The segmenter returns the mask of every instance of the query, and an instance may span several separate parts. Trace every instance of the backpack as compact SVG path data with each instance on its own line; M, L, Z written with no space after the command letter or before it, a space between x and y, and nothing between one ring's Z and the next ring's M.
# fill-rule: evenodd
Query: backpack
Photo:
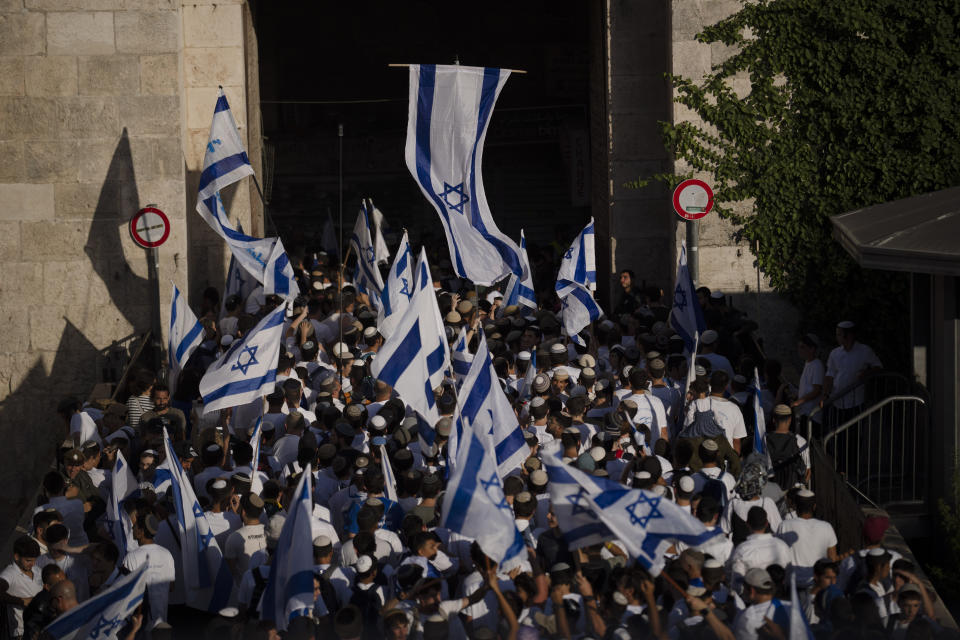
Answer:
M718 478L709 478L705 483L701 491L701 495L709 496L715 499L720 505L721 514L726 508L729 501L729 494L726 486L721 479L726 472L725 472Z
M802 458L795 434L789 433L767 433L766 440L772 466L772 471L775 481L783 491L787 491L806 478L806 466Z
M712 398L710 401L710 408L705 410L700 410L697 404L694 403L695 411L692 423L684 428L680 435L681 438L710 438L725 435L725 430L717 423L712 406Z

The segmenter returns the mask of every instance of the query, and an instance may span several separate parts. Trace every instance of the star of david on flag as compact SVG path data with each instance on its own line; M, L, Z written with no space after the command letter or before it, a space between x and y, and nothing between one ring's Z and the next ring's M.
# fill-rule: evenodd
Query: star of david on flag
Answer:
M405 229L402 238L381 294L381 305L378 311L378 331L386 339L393 335L395 329L413 297L414 291L414 278L412 253L407 233Z
M350 245L357 258L353 281L359 292L367 295L372 306L379 310L381 303L381 297L384 284L377 263L377 255L374 239L377 232L374 227L372 216L373 204L366 199L361 201L361 206L350 241Z
M282 305L261 319L257 326L240 340L235 341L227 351L209 367L201 380L199 388L204 404L204 413L224 408L246 404L270 393L275 385L277 365L285 318L286 306Z
M497 98L509 75L509 70L448 65L410 65L410 90L405 158L408 169L428 201L434 207L444 228L453 267L459 277L468 279L479 285L489 286L511 274L522 274L522 267L517 245L498 229L486 198L481 171L485 137Z
M562 304L561 318L565 332L569 338L582 347L586 345L578 334L588 325L602 316L603 312L593 297L593 292L596 288L595 243L594 222L592 218L587 226L580 232L567 251L559 269L555 289Z

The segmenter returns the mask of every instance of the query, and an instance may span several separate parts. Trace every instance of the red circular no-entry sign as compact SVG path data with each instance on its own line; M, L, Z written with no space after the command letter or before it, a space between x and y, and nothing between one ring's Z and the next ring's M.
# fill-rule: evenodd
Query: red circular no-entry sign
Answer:
M140 246L144 248L155 248L161 245L168 239L171 229L169 219L162 211L152 206L148 206L138 211L130 220L130 231L132 239Z
M709 185L703 181L695 179L687 179L680 183L673 192L673 207L678 216L686 220L697 220L708 214L712 208L714 201L714 194Z

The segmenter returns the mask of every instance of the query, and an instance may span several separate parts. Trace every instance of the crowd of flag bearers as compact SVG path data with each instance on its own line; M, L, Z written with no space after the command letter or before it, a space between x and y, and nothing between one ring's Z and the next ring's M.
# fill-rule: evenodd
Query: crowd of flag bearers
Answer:
M838 549L833 525L818 518L805 442L795 431L795 396L735 340L744 318L707 291L695 291L681 251L672 308L662 304L659 291L638 292L629 277L607 316L597 302L592 220L556 256L556 284L534 283L525 237L517 245L496 229L483 195L478 156L497 94L508 76L502 70L412 66L407 163L446 230L450 260L413 248L405 231L392 255L384 239L385 218L370 201L364 201L344 260L316 251L289 257L278 239L253 239L230 226L218 190L250 174L225 98L218 100L197 209L226 241L235 258L223 297L213 294L199 318L174 287L166 370L134 373L126 404L62 402L59 409L69 433L60 470L46 476L31 532L15 541L13 562L0 575L0 598L8 637L78 638L209 637L374 639L721 638L931 638L939 633L929 596L910 563L884 547L885 519L867 518L862 549ZM455 125L459 136L435 135ZM466 147L445 154L444 143Z

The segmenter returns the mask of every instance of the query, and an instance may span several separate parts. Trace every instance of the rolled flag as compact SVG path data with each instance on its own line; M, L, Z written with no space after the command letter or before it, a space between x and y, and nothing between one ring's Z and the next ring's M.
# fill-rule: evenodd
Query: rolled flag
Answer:
M789 631L788 640L814 640L814 636L801 606L796 585L796 572L791 572L791 590L790 594L791 598Z
M138 490L138 484L132 472L121 451L117 451L117 456L111 474L111 483L110 500L106 506L106 516L109 524L112 537L120 552L120 557L123 558L129 550L135 549L138 545L133 536L131 519L123 505L125 499Z
M227 279L225 283L223 301L234 295L238 296L241 301L245 301L250 294L257 287L257 280L248 273L237 261L235 256L231 252L231 258L229 263ZM221 305L219 318L222 319L226 314L226 305ZM243 234L242 225L238 224L238 231Z
M456 455L456 464L451 474L443 500L440 526L475 539L484 553L500 565L502 570L508 570L520 562L524 551L524 541L516 526L512 507L506 500L491 441L488 434L479 433L468 427L462 429L459 449Z
M225 95L220 88L213 118L198 188L197 211L218 235L226 241L238 263L264 286L265 293L270 294L274 293L291 299L299 294L293 271L279 238L257 238L243 234L231 225L222 204L219 192L224 188L254 173L249 161Z
M532 385L537 373L536 349L532 349L530 352L530 362L520 386L519 391L520 400L527 401L532 397Z
M185 298L180 292L176 285L173 285L168 342L169 379L168 385L172 393L175 389L177 380L180 372L192 353L202 342L204 335L204 330L203 326L189 307Z
M686 378L684 390L684 402L686 402L686 396L690 389L691 384L696 380L696 375L695 371L696 367L695 363L699 344L700 333L696 332L694 335L694 342L692 351L690 355L690 361Z
M468 279L479 285L491 285L512 273L522 274L519 250L512 240L498 229L486 200L481 171L484 141L496 100L509 75L509 71L501 69L423 64L409 66L410 82L408 121L405 155L407 167L427 199L439 214L446 235L452 263L458 276Z
M754 451L762 455L766 460L768 468L772 467L772 463L765 438L766 434L765 414L760 399L761 389L758 370L755 366L753 384L750 389L752 397L753 410L754 416Z
M395 475L391 466L385 445L379 445L381 460L381 465L385 483L385 493L387 498L394 503L399 503L398 492Z
M147 581L147 572L149 565L146 563L137 570L127 575L122 576L110 587L59 616L44 629L39 637L59 640L114 640L127 625L131 617L143 602Z
M433 390L442 385L445 373L450 367L450 356L426 258L426 251L422 249L417 268L417 285L415 294L408 309L403 314L392 336L385 341L371 365L371 375L393 387L401 398L432 426L440 419Z
M240 340L236 340L224 354L209 367L200 382L199 388L204 404L204 413L224 408L247 404L272 392L275 386L276 372L285 319L285 306L281 305L262 319L253 330Z
M313 536L312 532L313 508L311 483L312 477L311 467L308 463L302 474L292 498L271 563L270 575L261 600L261 620L273 621L278 631L285 631L294 618L311 614L314 606L313 573Z
M501 386L491 360L485 337L481 332L478 349L458 395L458 402L461 417L467 427L491 440L499 473L503 477L520 467L529 454L522 429L510 403ZM448 447L460 447L463 443L448 443ZM460 459L458 454L455 462L460 465Z
M382 292L380 300L381 304L378 313L378 331L385 338L389 338L393 333L403 314L409 306L415 290L414 267L411 248L405 230Z
M371 214L372 204L367 200L362 200L361 206L350 241L350 245L354 252L356 259L356 267L353 279L358 291L367 295L372 305L379 310L380 298L384 285L378 266L377 252L374 242L374 227Z
M566 335L581 347L586 345L578 335L585 327L602 316L603 312L593 297L592 291L596 289L596 270L594 244L594 222L592 218L587 226L583 229L564 254L558 274L555 290L561 302L561 319Z
M263 486L263 481L258 468L260 457L260 450L263 420L262 414L258 418L249 442L252 450L251 465L251 492L258 495L262 492Z
M466 338L466 327L462 327L455 341L451 350L451 359L452 371L458 388L462 385L463 381L469 373L471 365L474 359L474 355L470 353Z
M385 223L385 219L382 213L374 204L372 200L368 198L367 200L373 225L373 242L375 253L375 258L378 264L386 264L390 258L389 250L383 235L382 230Z
M522 274L512 274L508 280L505 295L505 307L515 305L535 310L537 309L536 297L532 277L532 273L527 255L524 231L521 229L519 253L522 267Z
M185 602L190 607L215 613L227 606L231 599L234 581L230 571L193 489L173 449L168 434L164 428L163 439L166 458L160 466L170 473L170 488L176 516L175 535L180 547L181 561L176 567L183 572L183 581L186 592Z
M696 353L695 337L706 330L706 325L687 264L686 242L682 241L677 267L673 303L669 318L670 325L684 340L686 353Z

